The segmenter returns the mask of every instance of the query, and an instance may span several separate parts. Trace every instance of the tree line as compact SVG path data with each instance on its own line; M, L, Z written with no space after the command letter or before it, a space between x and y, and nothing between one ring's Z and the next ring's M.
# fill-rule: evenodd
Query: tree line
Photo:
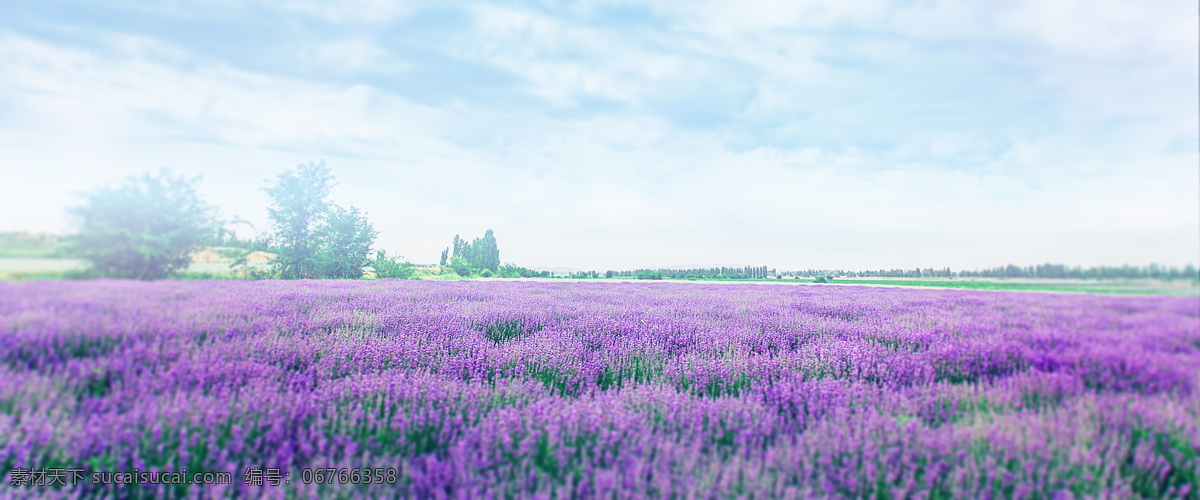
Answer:
M232 267L241 267L246 278L251 276L247 258L256 251L275 255L269 271L253 270L254 278L307 279L359 279L369 267L377 278L415 279L417 266L374 246L378 233L363 211L352 205L347 208L330 201L336 181L325 162L302 164L279 174L263 188L269 199L267 210L271 228L262 232L241 218L219 219L216 207L204 201L194 186L200 178L175 175L166 169L127 178L122 184L101 186L85 194L82 203L68 210L79 231L71 238L73 254L93 264L86 275L149 280L178 276L186 270L195 251L207 247L221 247L221 257L233 257ZM468 242L457 235L441 256L442 269L466 277L534 277L551 275L510 264L501 264L498 243L490 228L480 237ZM248 225L256 235L252 238L239 238L233 227Z
M104 186L85 193L83 203L68 210L79 230L71 239L74 254L92 263L91 275L146 280L177 276L187 269L192 252L211 245L232 248L233 266L241 266L247 278L250 273L247 259L252 252L265 251L275 255L270 271L254 271L257 278L308 279L358 279L369 266L378 278L415 278L417 267L374 246L378 233L364 212L351 204L348 209L330 201L336 178L323 162L303 164L280 173L263 188L269 199L267 210L272 227L262 233L242 219L220 220L216 207L205 202L194 187L199 178L180 177L165 169L129 178L116 186ZM608 278L669 279L757 279L798 277L830 279L834 277L1121 279L1200 280L1200 274L1193 264L1182 268L1157 265L1081 267L1050 263L1032 266L1013 265L969 271L927 268L855 271L815 269L784 271L762 266L667 269L607 270L603 275ZM550 277L551 273L501 263L499 245L491 228L469 242L458 234L440 255L440 270L466 277ZM256 233L253 239L239 239L230 227L248 224ZM600 278L600 273L589 271L570 275L579 278Z
M1200 273L1195 266L1190 264L1181 268L1151 264L1144 266L1124 266L1072 267L1061 264L1046 264L1027 266L1010 265L976 270L953 271L950 267L852 271L839 269L814 269L781 271L765 266L725 267L685 269L643 269L618 271L610 270L603 273L606 278L670 279L738 279L855 277L860 278L1017 278L1107 280L1117 279L1200 280ZM599 278L596 271L577 272L569 276L576 278Z
M829 276L856 277L922 278L938 277L943 278L949 278L958 276L949 267L940 269L926 268L879 270L851 271L841 270L814 269L787 271L780 274L786 277L806 277Z
M78 229L73 239L74 254L91 263L90 275L143 280L161 279L181 275L190 263L190 254L204 247L221 245L231 248L235 258L232 266L242 265L249 272L246 259L253 251L267 251L275 255L270 272L255 277L273 277L287 279L361 279L366 266L373 266L377 277L411 277L412 265L388 256L382 249L372 253L378 234L364 212L352 205L347 209L330 201L335 179L327 165L310 163L282 172L263 189L269 197L268 213L272 228L260 234L253 225L240 219L222 220L217 215L217 208L203 200L194 187L199 178L174 175L167 169L128 178L122 184L101 186L85 194L82 203L68 210ZM230 226L248 225L256 231L254 239L239 239Z
M746 266L744 267L725 267L678 269L641 269L630 271L618 271L610 270L605 272L605 277L610 278L618 277L623 278L652 279L764 279L775 275L777 271L766 266Z
M1164 266L1152 263L1146 266L1104 266L1086 267L1047 263L1027 266L1008 265L982 269L954 271L948 267L939 269L926 268L854 271L809 269L801 271L790 271L779 273L783 276L803 277L834 276L868 278L878 277L899 278L1019 278L1105 280L1122 279L1154 279L1159 280L1200 279L1200 273L1194 265L1189 264L1183 267Z
M1071 267L1060 264L1046 264L1022 267L1014 265L971 271L960 271L957 275L963 277L999 277L1022 278L1097 279L1154 279L1163 280L1196 279L1200 273L1194 265L1188 264L1182 268L1158 265L1154 263L1145 266L1101 266L1084 268L1079 266Z

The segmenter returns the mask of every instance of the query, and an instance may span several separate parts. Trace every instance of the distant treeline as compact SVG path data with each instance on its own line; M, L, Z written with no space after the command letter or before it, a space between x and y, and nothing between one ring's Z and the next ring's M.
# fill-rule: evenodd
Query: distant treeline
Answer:
M799 271L786 271L782 276L796 277L838 276L843 277L879 277L902 278L951 278L956 277L960 275L947 267L940 269L926 268L879 270L853 271L835 270L823 270L811 269Z
M978 270L953 271L949 268L937 269L901 269L866 271L837 271L811 270L793 273L798 276L833 275L851 277L939 278L1031 278L1054 279L1089 279L1094 280L1117 279L1155 279L1164 280L1187 279L1200 279L1197 268L1190 264L1182 268L1163 266L1156 264L1141 267L1129 266L1072 267L1061 264L1047 264L1024 266L1010 265Z
M1110 279L1147 279L1170 280L1183 279L1200 280L1200 272L1191 264L1181 268L1152 264L1143 267L1129 266L1071 267L1061 264L1044 264L1033 266L1023 266L1010 265L979 270L954 271L948 267L939 269L925 268L855 271L820 269L781 271L763 266L698 268L692 269L641 269L630 271L606 271L603 276L610 278L617 277L645 279L744 279L846 277L873 278L877 277L898 278L1024 278L1105 280ZM576 274L572 277L599 277L599 272L589 271Z
M0 232L0 257L9 258L66 258L73 257L69 243L62 237L50 234L23 232Z
M1152 264L1143 267L1127 266L1116 267L1106 266L1082 268L1078 266L1070 267L1059 264L1042 264L1044 265L1022 267L1013 265L974 271L962 271L957 274L963 277L1011 277L1034 278L1091 279L1159 279L1163 280L1186 279L1196 279L1200 276L1196 267L1190 264L1182 268L1162 266Z
M610 278L615 277L629 277L641 279L761 279L776 276L776 270L763 266L747 266L745 267L723 267L684 269L640 269L632 271L606 271L605 276ZM598 273L592 272L587 274L595 275Z

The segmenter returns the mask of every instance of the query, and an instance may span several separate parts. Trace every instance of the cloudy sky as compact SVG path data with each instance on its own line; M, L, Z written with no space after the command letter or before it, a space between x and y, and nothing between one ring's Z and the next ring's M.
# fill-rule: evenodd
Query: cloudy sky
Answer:
M0 5L0 230L70 231L64 210L89 188L159 167L203 177L198 189L228 217L239 216L267 228L265 180L301 163L325 160L337 178L336 202L367 210L385 248L417 262L434 262L456 233L469 238L494 229L505 261L528 266L564 266L598 270L664 266L763 265L779 268L979 267L1050 262L1078 265L1196 263L1200 258L1200 14L1194 1L750 1L435 2L194 0L100 1L14 0Z

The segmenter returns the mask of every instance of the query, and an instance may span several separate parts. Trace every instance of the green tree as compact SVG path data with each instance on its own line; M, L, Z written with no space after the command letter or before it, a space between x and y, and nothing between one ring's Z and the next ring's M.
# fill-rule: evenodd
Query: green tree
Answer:
M468 243L460 237L457 233L454 237L452 245L452 252L451 257L461 257L465 259L467 258L467 249Z
M488 269L494 272L498 269L500 262L498 246L492 230L488 229L482 239L478 240L476 245L478 263L477 264L479 268Z
M493 231L488 229L482 238L476 238L469 242L456 235L452 243L453 252L450 257L461 257L470 268L478 270L488 269L494 273L498 272L500 265L499 251Z
M364 267L369 264L371 248L378 233L363 214L353 206L348 210L332 204L324 223L317 232L319 247L317 258L317 273L319 277L341 279L357 279L362 277Z
M131 177L116 187L101 187L86 194L84 203L69 210L78 225L77 243L79 255L91 263L94 270L106 276L142 280L163 279L177 274L188 266L190 253L215 236L217 225L214 209L200 198L193 185L198 179L172 175L167 169L161 169L155 174L147 173L139 177Z
M282 278L287 279L318 278L318 243L315 233L331 208L327 199L334 184L334 178L323 161L319 164L299 165L296 170L287 170L278 176L273 184L264 189L271 198L268 214L274 225L275 234L279 241L280 249L276 262Z
M644 269L636 271L635 276L638 279L661 280L663 279L663 275L661 271L657 271L653 270Z

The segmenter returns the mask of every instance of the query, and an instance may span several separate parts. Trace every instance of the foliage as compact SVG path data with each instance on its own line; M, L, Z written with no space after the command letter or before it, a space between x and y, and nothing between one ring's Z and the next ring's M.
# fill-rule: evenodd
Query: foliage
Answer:
M519 278L542 277L550 277L550 271L536 271L511 264L505 264L500 266L496 274L496 276L503 278Z
M227 225L220 228L216 239L210 242L206 246L228 249L241 249L251 251L271 252L273 236L268 232L259 234L253 224L235 216ZM229 225L244 225L254 231L254 236L246 238L240 238L235 231L229 229Z
M1106 266L1084 268L1047 263L1035 266L1017 266L1012 264L1002 267L971 271L961 271L957 274L962 277L1047 278L1084 279L1148 279L1171 280L1180 279L1195 280L1200 279L1200 273L1194 265L1189 264L1183 268L1164 266L1154 263L1141 267L1125 265L1120 267Z
M369 264L374 270L375 278L382 279L416 279L416 269L414 265L408 262L399 261L398 259L387 256L385 250L380 250L376 253L376 257Z
M362 212L352 205L349 211L327 200L335 180L323 161L319 164L300 165L294 170L287 170L278 176L275 182L264 190L272 197L269 212L279 246L275 265L282 279L307 279L318 278L357 279L363 275L363 269L370 261L370 255L377 232Z
M634 271L609 271L605 272L605 277L634 277L642 279L761 279L775 275L776 271L765 266L746 266L741 268L725 267L681 269L641 269ZM660 278L639 278L643 275L650 276L656 275Z
M1143 267L1129 266L1072 267L1061 264L1046 263L1037 265L1025 266L1010 265L979 270L952 271L949 267L939 269L931 268L861 270L857 271L812 269L780 272L779 275L791 277L844 276L863 278L1015 278L1038 279L1113 280L1153 279L1166 281L1177 280L1200 281L1200 272L1192 263L1181 268L1161 265L1153 263Z
M462 258L468 268L478 270L486 269L496 272L500 264L498 247L492 230L488 229L482 238L476 238L471 242L466 241L456 234L452 243L451 266L454 266L453 258ZM443 252L443 259L446 253Z
M268 210L280 248L279 255L275 262L283 279L319 278L319 241L315 234L329 212L330 204L327 199L335 182L329 168L323 161L319 164L298 165L296 170L289 169L280 174L272 185L264 188L271 200Z
M551 277L550 271L536 271L509 263L497 266L493 269L478 266L469 260L468 256L473 254L478 255L475 249L482 248L494 248L494 237L490 238L493 242L476 247L474 244L466 242L456 235L455 240L455 246L461 254L450 257L448 263L440 265L442 272L451 274L461 277L481 277L516 278ZM477 238L475 243L486 242L491 233L490 229L484 238ZM493 257L499 254L493 251Z
M87 194L82 204L70 210L79 227L76 242L77 255L90 262L95 271L109 277L145 280L162 279L178 274L188 266L190 253L197 249L215 233L216 221L213 208L201 199L193 186L198 178L189 179L172 175L166 168L156 172L128 178L124 184L99 188Z
M854 285L879 285L959 289L1064 292L1073 292L1115 294L1172 295L1200 295L1200 287L1181 284L1168 286L1163 283L1111 282L1100 281L1090 282L1058 282L1054 280L1046 280L1037 282L992 280L956 280L934 279L927 280L905 279L881 279L857 278L844 283Z
M498 246L492 230L488 229L483 237L474 241L472 245L475 260L473 262L478 268L496 271L500 263Z
M466 277L472 275L472 268L469 262L463 257L455 255L451 260L449 266L454 272L460 276Z
M638 279L649 280L663 280L663 273L660 271L640 270L635 273L635 277Z
M318 231L319 250L317 262L319 275L324 278L347 279L359 279L362 275L364 266L368 265L371 248L378 233L362 213L352 205L349 211L333 204L325 221Z
M939 269L931 268L850 271L844 270L815 269L780 271L763 266L698 268L684 269L643 269L605 272L615 277L634 277L641 271L656 271L662 274L664 279L729 279L800 278L816 278L823 275L827 281L839 277L941 278L950 279L961 277L968 278L1007 278L1113 280L1123 279L1188 280L1200 283L1200 271L1191 263L1181 268L1152 264L1143 267L1129 266L1115 267L1107 266L1086 268L1065 266L1060 264L1046 264L1022 267L1014 265L974 271L953 271L948 267Z

